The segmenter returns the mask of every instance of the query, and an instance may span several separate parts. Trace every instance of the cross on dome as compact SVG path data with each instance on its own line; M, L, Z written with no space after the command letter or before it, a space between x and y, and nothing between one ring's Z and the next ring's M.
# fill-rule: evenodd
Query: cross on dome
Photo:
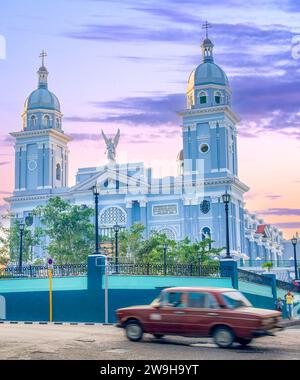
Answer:
M47 57L48 56L46 52L43 50L42 51L39 57L40 58L42 59L42 67L44 67L44 61L45 57Z
M209 21L207 21L202 25L202 29L206 29L206 39L208 39L208 29L212 28L212 25L207 22Z

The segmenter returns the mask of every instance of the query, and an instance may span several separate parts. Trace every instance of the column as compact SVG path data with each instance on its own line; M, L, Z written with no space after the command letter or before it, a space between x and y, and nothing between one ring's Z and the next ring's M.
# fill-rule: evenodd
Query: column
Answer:
M143 200L141 200L140 202L139 200L140 210L140 216L141 222L145 227L145 232L147 235L147 217L146 213L147 209L147 201Z
M126 204L127 220L127 224L126 226L128 230L132 225L132 201L127 201Z

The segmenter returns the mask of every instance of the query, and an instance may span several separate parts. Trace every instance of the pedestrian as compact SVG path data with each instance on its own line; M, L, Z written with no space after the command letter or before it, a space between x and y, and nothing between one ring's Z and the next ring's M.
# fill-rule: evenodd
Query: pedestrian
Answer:
M293 295L289 290L285 296L286 307L288 315L288 317L291 321L293 314L293 305L294 297Z
M277 298L276 303L275 301L275 306L277 311L282 312L283 308L283 302L281 298Z

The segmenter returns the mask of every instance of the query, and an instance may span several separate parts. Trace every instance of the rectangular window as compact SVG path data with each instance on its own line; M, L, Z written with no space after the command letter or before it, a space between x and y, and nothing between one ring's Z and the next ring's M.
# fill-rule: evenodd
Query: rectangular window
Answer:
M196 293L189 293L188 296L188 307L193 308L206 308L215 309L219 308L217 301L213 295L206 293L198 293L194 292Z

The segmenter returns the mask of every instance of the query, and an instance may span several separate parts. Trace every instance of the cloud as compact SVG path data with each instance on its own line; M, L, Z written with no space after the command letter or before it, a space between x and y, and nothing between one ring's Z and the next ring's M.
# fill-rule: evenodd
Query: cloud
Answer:
M164 8L134 8L152 15L158 15L169 19L170 24L163 23L159 28L160 23L155 23L156 28L152 27L153 23L145 22L144 25L122 24L86 24L81 26L80 30L64 33L65 37L73 39L89 40L94 41L124 42L128 43L133 42L173 42L194 45L196 39L200 40L200 32L201 24L204 20L191 14ZM225 49L227 45L230 49L231 57L234 52L238 58L239 52L252 47L262 47L269 44L273 50L276 46L281 52L284 46L288 46L294 34L283 25L270 25L263 27L259 27L254 24L236 23L238 24L220 23L213 24L213 41ZM184 25L174 28L174 22L182 23ZM205 32L201 32L203 36Z
M259 214L266 215L274 215L291 216L300 216L300 209L286 208L270 208L270 209L258 211Z
M8 212L9 206L7 204L3 204L1 205L0 206L0 214L2 214L6 212L7 210Z
M84 118L86 117L70 116L65 118L66 121L71 122L99 123L108 124L106 123L118 124L122 123L127 125L136 126L142 125L149 126L159 127L163 125L179 125L179 118L177 115L177 111L183 109L185 104L185 96L182 94L166 94L168 95L132 97L112 101L102 102L91 102L92 105L106 112L106 115L100 117Z
M281 223L272 223L275 225L279 228L291 229L300 228L300 222L283 222Z
M282 195L277 195L267 194L269 195L265 195L265 197L271 200L276 200L282 198Z
M11 192L0 190L0 194L3 195L10 195L13 193Z

